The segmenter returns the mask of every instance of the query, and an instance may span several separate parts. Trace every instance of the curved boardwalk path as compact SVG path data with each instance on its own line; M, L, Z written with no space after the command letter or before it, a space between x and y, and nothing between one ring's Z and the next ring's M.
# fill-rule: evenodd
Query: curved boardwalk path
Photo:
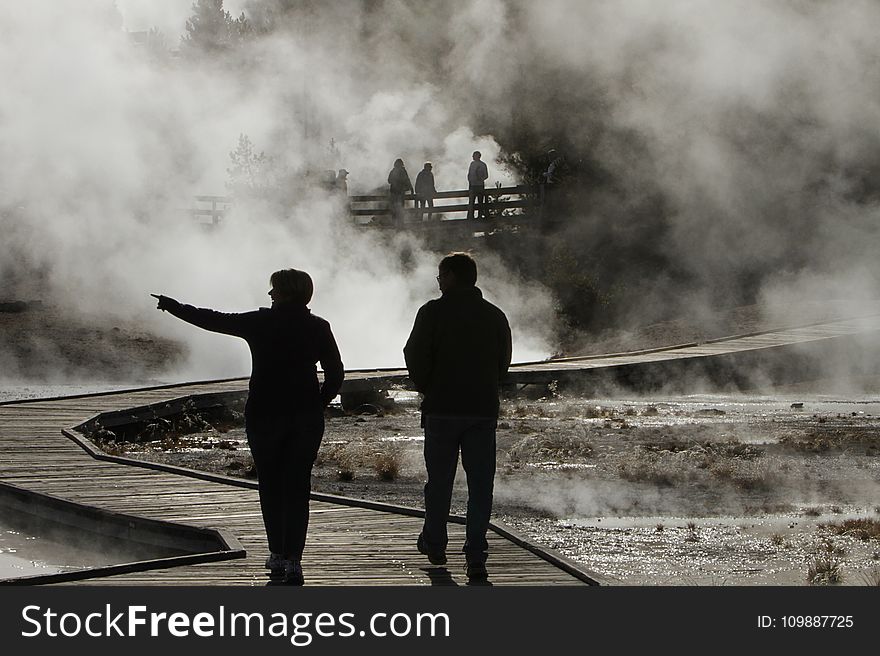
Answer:
M83 448L61 433L99 413L156 403L192 394L237 391L247 386L245 378L48 400L0 403L0 480L24 488L113 511L198 526L226 529L236 537L247 551L247 558L89 579L88 584L159 585L262 585L267 580L262 566L267 554L256 490L92 458ZM358 506L356 502L317 494L312 503L312 516L304 568L309 585L393 585L464 584L463 557L452 550L463 541L463 526L450 525L450 561L446 568L431 567L413 546L422 522L418 516ZM880 317L873 316L640 352L567 359L513 366L510 381L519 383L546 382L568 376L589 376L593 372L610 372L632 378L647 370L649 377L672 370L656 370L658 363L707 362L748 356L750 362L782 351L798 353L805 345L822 348L880 330ZM578 585L604 581L551 551L542 550L501 527L490 533L490 579L493 585ZM391 369L347 372L348 389L404 383L405 371Z
M247 558L130 573L84 580L90 585L263 585L267 581L264 563L267 551L256 491L182 475L93 459L81 446L62 434L62 429L75 426L97 413L149 404L191 394L240 390L247 382L240 380L0 405L0 480L12 485L107 510L202 527L223 528L235 536L247 552ZM419 517L351 505L347 499L337 501L313 501L307 548L303 564L308 585L446 585L465 584L463 556L452 551L464 541L463 526L450 524L450 560L445 568L433 567L415 550L415 539L422 525ZM490 582L494 585L582 585L590 581L589 575L561 557L551 562L500 533L490 531Z

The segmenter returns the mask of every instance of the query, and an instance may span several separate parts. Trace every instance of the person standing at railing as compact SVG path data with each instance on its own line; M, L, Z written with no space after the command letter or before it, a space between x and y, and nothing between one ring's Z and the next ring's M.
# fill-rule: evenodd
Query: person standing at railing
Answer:
M343 196L348 196L348 190L347 179L349 172L343 168L338 170L337 175L335 181L335 186L337 191Z
M413 187L411 181L405 168L403 160L399 158L394 161L393 169L390 172L388 178L391 216L395 224L400 225L403 220L404 196L407 192L413 192Z
M415 186L416 203L418 208L433 208L433 199L436 194L435 182L432 170L433 167L431 162L426 162L423 168L417 176ZM426 220L426 214L422 212L422 221Z
M543 175L545 184L554 184L559 182L560 178L561 169L563 165L563 156L555 149L550 149L547 156L549 163L547 169Z
M475 203L477 207L476 212L476 218L484 218L486 213L486 203L485 182L488 177L488 171L487 166L481 159L481 155L480 151L473 151L472 158L468 172L469 197L467 218L470 220L474 218Z

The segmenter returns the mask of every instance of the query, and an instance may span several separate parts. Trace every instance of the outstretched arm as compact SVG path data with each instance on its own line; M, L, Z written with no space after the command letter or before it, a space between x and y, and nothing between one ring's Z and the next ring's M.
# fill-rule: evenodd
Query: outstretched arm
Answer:
M245 314L224 313L209 309L199 308L189 305L182 304L175 299L162 295L150 294L158 300L157 309L168 312L186 322L210 331L235 336L244 337L246 330Z

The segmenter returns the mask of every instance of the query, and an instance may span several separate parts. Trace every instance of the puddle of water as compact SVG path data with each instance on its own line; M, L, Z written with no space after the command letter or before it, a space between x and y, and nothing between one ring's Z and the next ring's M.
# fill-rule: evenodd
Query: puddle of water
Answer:
M379 442L409 442L424 441L424 435L415 435L411 436L401 435L396 435L394 436L384 436L379 438Z
M75 546L31 531L24 531L0 519L0 579L54 574L132 562L148 556L122 547L109 549L87 543L79 543Z
M529 462L525 463L525 467L549 471L569 471L578 470L597 469L598 465L590 463L568 463L553 461L549 461L545 462Z
M21 532L0 524L0 579L17 578L28 576L56 574L73 569L79 569L84 566L70 549L32 534ZM63 550L68 552L68 558L60 559Z

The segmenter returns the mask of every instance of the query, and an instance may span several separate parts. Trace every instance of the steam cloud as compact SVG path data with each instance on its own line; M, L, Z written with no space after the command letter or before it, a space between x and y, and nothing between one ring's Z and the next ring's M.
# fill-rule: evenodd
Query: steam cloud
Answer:
M672 304L679 310L708 316L720 297L737 298L746 282L769 306L822 293L861 300L876 297L877 175L880 171L880 55L876 40L880 6L866 0L837 5L816 2L602 1L453 0L442 3L391 1L286 2L279 0L227 2L225 9L276 29L250 41L241 59L194 62L161 56L161 49L135 45L130 32L156 26L174 48L192 9L179 2L1 3L5 40L0 59L5 91L0 100L0 204L3 210L0 262L7 297L39 278L55 299L80 312L134 317L193 345L185 376L245 374L246 352L232 339L197 334L154 313L147 293L162 292L199 305L242 311L264 303L268 273L291 265L311 271L317 283L313 309L333 322L347 367L400 365L400 350L418 305L433 294L436 257L406 236L390 240L334 223L334 205L321 195L304 196L286 210L241 207L222 229L207 235L178 212L195 194L223 194L230 154L242 133L294 173L346 167L353 194L382 188L393 159L403 157L412 176L430 159L440 189L461 189L471 150L480 149L491 166L489 184L518 182L495 159L528 143L538 150L561 140L598 170L569 229L571 244L601 243L604 236L645 245L677 265L675 271L653 270L645 262L614 261L603 270L641 299L630 315L652 320ZM552 349L552 300L539 284L519 281L495 259L481 259L481 288L513 318L518 360L544 356Z

